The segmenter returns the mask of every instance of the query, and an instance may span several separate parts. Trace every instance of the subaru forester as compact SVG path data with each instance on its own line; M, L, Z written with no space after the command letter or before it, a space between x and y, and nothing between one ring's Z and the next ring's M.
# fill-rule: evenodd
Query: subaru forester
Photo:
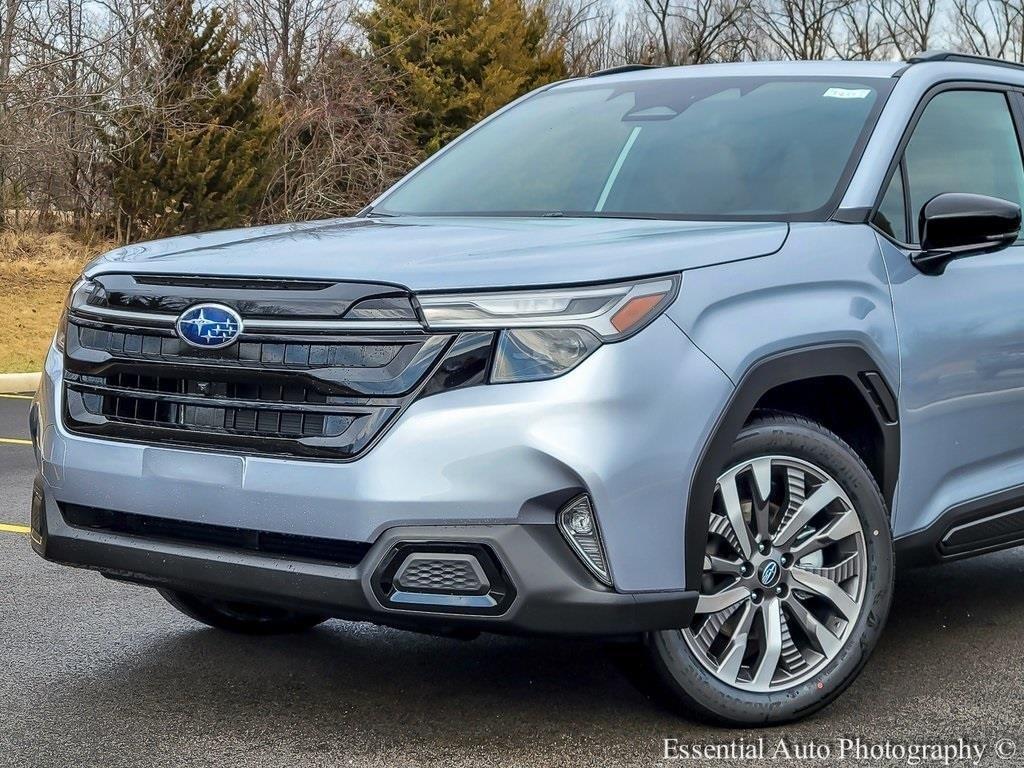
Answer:
M903 63L812 62L617 69L540 88L498 112L440 151L353 218L187 235L119 248L94 260L71 290L30 416L38 468L31 509L32 546L45 558L157 589L175 608L215 628L252 633L298 631L333 617L451 635L494 632L642 639L661 679L687 713L735 726L784 722L817 711L851 684L879 639L890 608L895 565L948 561L1024 543L1024 250L1018 242L1023 195L1024 67L935 51Z

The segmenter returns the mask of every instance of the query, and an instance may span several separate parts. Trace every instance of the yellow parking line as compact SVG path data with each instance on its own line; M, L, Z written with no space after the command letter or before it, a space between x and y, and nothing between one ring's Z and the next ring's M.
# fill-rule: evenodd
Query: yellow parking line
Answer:
M13 399L25 400L29 400L33 399L33 395L11 394L0 394L0 398Z
M19 534L29 534L31 529L28 526L11 524L0 523L0 532L14 533Z
M0 444L24 445L28 446L32 445L31 440L26 439L14 438L0 438Z

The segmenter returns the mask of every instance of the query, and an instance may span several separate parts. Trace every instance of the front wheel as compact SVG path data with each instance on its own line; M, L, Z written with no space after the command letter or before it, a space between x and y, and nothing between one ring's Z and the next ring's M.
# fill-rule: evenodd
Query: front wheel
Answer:
M828 704L852 682L874 649L888 614L892 592L894 550L885 503L873 476L853 449L823 426L799 417L773 413L748 425L737 438L726 470L718 478L710 520L696 614L687 628L652 633L647 642L657 671L686 712L711 722L741 726L782 723L804 717Z
M215 628L241 634L262 635L293 633L307 630L325 621L327 617L311 614L299 613L279 608L212 598L194 594L160 588L159 593L174 607L194 620Z

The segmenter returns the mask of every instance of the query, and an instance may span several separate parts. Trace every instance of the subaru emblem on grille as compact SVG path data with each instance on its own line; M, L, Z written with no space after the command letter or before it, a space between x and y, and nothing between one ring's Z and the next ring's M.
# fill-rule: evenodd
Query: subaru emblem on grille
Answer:
M180 338L190 345L201 348L214 349L226 347L235 342L241 334L243 328L241 316L229 307L218 304L200 304L191 307L183 312L176 321L176 329Z

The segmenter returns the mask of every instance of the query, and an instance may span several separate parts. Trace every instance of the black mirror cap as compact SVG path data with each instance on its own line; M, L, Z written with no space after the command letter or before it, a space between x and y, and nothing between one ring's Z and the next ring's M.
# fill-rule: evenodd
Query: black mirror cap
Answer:
M993 252L1013 244L1019 236L1023 214L1018 204L998 198L983 195L963 193L942 193L929 200L922 208L919 219L919 232L922 251L913 258L916 266L931 274L941 274L950 260L965 256Z

